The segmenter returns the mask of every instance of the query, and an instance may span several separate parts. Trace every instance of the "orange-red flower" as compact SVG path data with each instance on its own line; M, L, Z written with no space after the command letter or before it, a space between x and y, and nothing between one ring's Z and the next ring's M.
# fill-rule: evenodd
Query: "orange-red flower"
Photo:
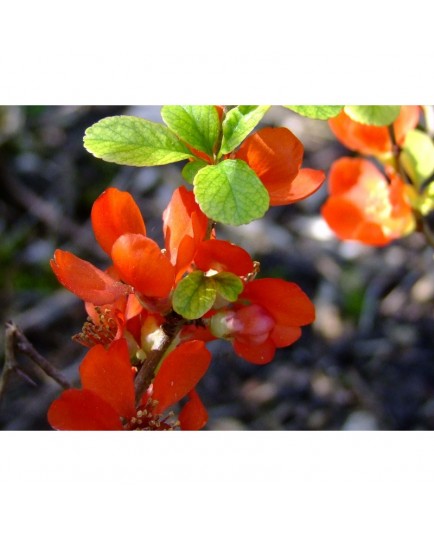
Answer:
M236 353L248 361L257 364L266 364L274 358L276 348L286 347L295 342L301 335L301 327L314 321L315 315L314 305L303 291L295 284L280 279L264 278L247 283L237 302L232 309L219 312L212 317L210 323L211 332L217 337L226 338L232 341Z
M138 408L135 404L134 375L129 358L127 344L124 338L114 342L106 351L103 346L98 345L89 350L80 366L82 389L69 389L63 392L60 397L51 404L48 413L48 421L53 428L60 430L166 430L175 427L162 415L171 406L187 396L189 401L182 408L179 418L181 429L200 429L206 424L207 416L206 411L195 390L195 386L205 373L212 357L202 341L191 341L182 344L166 356L151 387L143 397Z
M178 226L172 222L170 229L172 238L167 238L176 265L172 264L170 259L155 242L146 236L146 227L138 207L130 194L110 187L98 197L93 206L91 216L95 236L102 249L110 256L114 267L106 273L69 252L56 250L51 266L60 283L82 299L95 305L103 305L112 303L122 296L134 291L148 298L166 298L174 286L176 273L182 270L194 254L194 249L186 253L189 224L194 243L202 239L204 220L191 205L191 199L184 195L185 202L177 205L176 216L182 213L180 206L184 207L184 217L180 219ZM178 249L180 253L180 259L178 263ZM167 233L170 225L166 223Z
M350 149L365 155L379 156L392 151L392 144L388 127L384 126L374 126L361 124L353 120L342 110L339 115L333 118L329 119L328 123L333 133L341 143ZM418 106L402 106L398 117L393 124L394 131L397 144L402 145L405 140L406 134L417 126L419 120L420 110Z
M263 183L269 193L271 205L283 205L296 202L309 196L319 189L325 179L325 175L323 171L304 168L300 170L305 149L299 139L290 131L283 127L268 127L260 130L246 139L235 153L234 158L243 160L252 168Z
M409 200L410 187L404 184L398 174L388 169L389 181L373 163L363 158L355 158L345 157L335 161L330 170L329 181L329 188L330 196L321 209L322 214L326 222L339 238L357 240L369 245L380 246L385 245L394 239L401 237L413 231L415 226L415 220Z

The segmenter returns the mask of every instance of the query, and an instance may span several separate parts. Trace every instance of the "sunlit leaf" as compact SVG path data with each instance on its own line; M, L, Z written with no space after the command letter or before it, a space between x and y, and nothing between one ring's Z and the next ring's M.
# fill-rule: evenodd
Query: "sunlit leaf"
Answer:
M263 216L269 207L269 196L265 187L252 169L244 161L228 159L221 162L217 165L206 166L196 174L194 181L194 191L196 199L202 210L211 220L231 225L240 225L248 223Z
M149 166L166 164L186 159L193 156L189 149L165 125L149 121L141 118L130 116L113 116L101 120L90 127L85 131L84 144L85 148L95 156L106 161L124 165L139 166Z
M322 120L326 120L336 116L339 114L343 107L338 105L321 105L317 106L313 105L299 105L295 106L285 105L284 107L289 109L305 117Z
M344 109L345 113L354 121L367 125L376 126L386 126L391 124L398 118L401 106L375 105L369 105L353 106L347 105Z
M220 153L223 154L227 154L234 150L250 133L258 124L270 107L266 105L259 106L249 105L239 105L228 111L222 125L223 133L222 143Z

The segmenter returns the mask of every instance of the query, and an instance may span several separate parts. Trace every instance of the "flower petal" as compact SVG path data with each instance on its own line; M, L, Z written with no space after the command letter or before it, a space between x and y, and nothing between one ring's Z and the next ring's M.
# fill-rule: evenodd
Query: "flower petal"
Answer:
M212 269L218 272L227 271L239 276L244 276L252 272L254 268L253 262L249 254L242 248L223 240L214 239L205 241L200 244L194 259L196 266L204 272Z
M208 368L211 361L211 355L205 346L204 341L188 341L180 345L166 356L160 368L157 372L156 377L153 383L153 398L159 402L155 411L161 413L168 407L180 400L190 392L196 385L205 373Z
M331 165L329 175L329 191L330 195L335 195L344 194L358 183L361 182L363 177L368 177L373 180L377 180L381 182L385 182L385 178L378 168L370 161L365 158L349 157L343 157L338 159Z
M80 298L95 305L103 305L112 303L122 296L129 292L129 287L114 279L109 275L88 262L83 260L68 252L57 249L54 254L54 259L50 260L50 265L57 278L61 284Z
M112 248L112 258L116 269L123 280L134 287L138 291L149 297L166 297L170 292L174 284L175 270L169 260L161 251L157 244L152 240L142 235L136 234L124 234L116 240Z
M243 143L235 154L235 158L242 159L252 168L268 190L271 205L285 204L284 198L288 195L287 190L299 171L302 162L304 150L302 143L291 131L283 127L267 127L248 137Z
M109 256L113 244L119 236L128 233L141 234L146 235L146 227L139 208L131 195L127 192L121 191L115 188L107 188L97 199L93 205L91 213L91 219L95 237L102 248Z
M240 298L249 300L253 303L257 303L267 310L277 323L287 326L302 326L313 322L315 318L315 310L313 304L305 293L296 284L276 278L264 278L248 282Z
M208 413L199 396L195 390L192 390L188 395L189 399L180 412L179 415L180 426L182 430L192 431L199 430L204 427L208 420Z
M238 355L251 363L259 365L263 365L271 362L274 357L276 348L271 339L267 339L266 341L260 344L249 344L238 341L240 340L235 339L233 343L234 350Z
M172 264L176 267L177 275L182 275L189 266L192 261L198 245L204 238L207 230L208 220L201 210L195 199L193 192L189 191L183 186L177 189L173 194L171 200L163 213L163 228L165 239L165 246L170 256Z
M80 366L80 375L83 387L92 391L111 406L119 415L128 419L132 417L135 413L135 395L132 370L129 356L127 343L125 339L120 339L113 342L106 351L102 345L93 346L87 353Z
M327 224L336 235L342 240L349 239L355 239L356 230L362 223L364 219L364 213L351 201L346 199L341 194L333 197L329 197L321 208L321 213Z
M123 430L122 425L118 414L108 403L103 400L95 393L89 390L70 389L63 392L50 406L47 417L49 423L54 429L61 430L81 431L98 430Z
M276 180L279 178L289 180L296 176L301 165L304 151L303 145L297 137L289 130L283 127L268 127L260 130L246 139L235 154L235 158L243 159L257 174L261 179L268 178Z
M292 344L299 339L302 333L301 328L299 327L276 325L273 329L271 335L271 339L277 348L286 347Z
M270 196L271 204L275 206L288 204L296 202L306 198L317 191L325 181L325 173L321 170L316 170L307 168L299 169L298 175L291 181L289 183L288 180L282 181L273 181L273 183L268 189Z

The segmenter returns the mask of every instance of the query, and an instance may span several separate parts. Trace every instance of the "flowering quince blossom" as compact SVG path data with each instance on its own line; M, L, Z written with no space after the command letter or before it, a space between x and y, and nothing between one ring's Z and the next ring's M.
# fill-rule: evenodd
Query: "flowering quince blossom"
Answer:
M108 189L100 195L93 205L91 216L94 233L99 245L111 258L113 265L104 271L66 251L56 250L50 266L61 284L86 302L95 306L106 306L115 302L125 304L120 309L121 315L128 319L141 311L137 300L132 297L125 301L126 294L135 292L141 301L167 298L179 277L191 262L198 245L205 235L207 224L207 220L194 200L194 195L181 186L175 192L164 214L164 227L167 252L162 252L157 244L146 236L146 227L138 207L130 194L113 188Z
M337 116L328 120L330 128L338 140L349 149L356 151L364 155L371 156L384 157L392 152L392 143L388 127L384 126L375 126L362 124L353 120L342 110ZM417 126L419 120L420 110L418 106L401 106L400 114L393 124L396 141L399 146L403 145L405 140L406 134Z
M198 430L206 424L208 414L194 388L206 372L212 357L202 341L187 342L179 346L165 357L151 385L136 408L135 400L134 375L130 362L126 341L122 339L116 341L107 349L100 345L96 345L88 351L80 366L80 374L82 389L67 389L51 405L48 412L48 421L53 428L59 430L170 430L179 425L182 430ZM179 414L179 423L168 423L169 416L162 416L167 409L185 397L189 398Z
M233 155L234 158L243 160L253 169L268 191L270 198L270 205L286 205L303 199L311 195L318 190L325 180L324 171L305 168L301 169L304 151L303 143L289 130L283 127L268 127L260 130L247 138Z
M229 309L220 311L210 318L210 331L216 337L229 339L233 344L236 353L251 363L260 364L266 364L273 359L276 349L288 346L295 342L301 335L301 326L312 323L315 318L315 312L314 305L302 290L295 284L279 279L266 278L247 282L244 289L237 302Z
M146 228L138 207L130 194L110 187L93 204L91 218L95 237L104 251L109 254L113 263L112 273L104 272L91 264L68 252L56 249L51 266L60 283L86 302L101 305L112 303L119 297L135 290L147 297L163 298L168 295L174 283L175 270L169 260L154 241L146 237Z
M331 166L329 178L329 188L330 196L321 209L322 214L326 222L339 238L357 240L369 245L382 246L387 244L394 239L407 235L415 229L415 218L409 201L412 195L412 187L404 183L397 173L387 167L389 181L375 165L366 159L345 157L339 159Z

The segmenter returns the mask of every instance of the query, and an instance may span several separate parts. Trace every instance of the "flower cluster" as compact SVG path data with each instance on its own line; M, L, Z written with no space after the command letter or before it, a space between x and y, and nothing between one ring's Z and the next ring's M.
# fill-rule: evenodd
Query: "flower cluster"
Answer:
M273 278L256 278L259 268L246 251L237 245L217 238L214 222L205 215L191 190L181 186L175 190L162 218L164 241L163 249L147 235L146 225L138 206L129 193L110 187L97 198L92 207L91 220L96 241L108 257L109 266L103 270L67 251L56 250L50 265L59 282L85 302L88 319L75 339L89 349L80 366L81 389L67 389L50 407L47 418L54 429L65 430L198 430L207 423L207 412L195 388L208 369L211 359L206 343L217 338L228 340L238 356L252 363L265 364L272 360L277 349L291 345L301 336L301 327L313 322L315 314L314 306L308 297L296 284ZM301 168L303 149L301 142L286 128L265 128L249 136L236 151L222 157L222 161L229 159L243 160L257 175L270 196L270 204L279 205L303 199L318 189L326 177L322 171ZM180 412L177 417L168 408Z
M329 172L329 196L321 211L326 222L340 239L356 240L368 245L383 246L414 231L416 227L414 208L417 193L414 187L406 178L396 152L400 151L405 142L407 134L417 126L420 114L418 106L402 106L398 117L390 127L366 125L353 120L342 110L336 117L329 119L329 126L339 141L349 149L358 152L361 156L343 157L333 163Z

